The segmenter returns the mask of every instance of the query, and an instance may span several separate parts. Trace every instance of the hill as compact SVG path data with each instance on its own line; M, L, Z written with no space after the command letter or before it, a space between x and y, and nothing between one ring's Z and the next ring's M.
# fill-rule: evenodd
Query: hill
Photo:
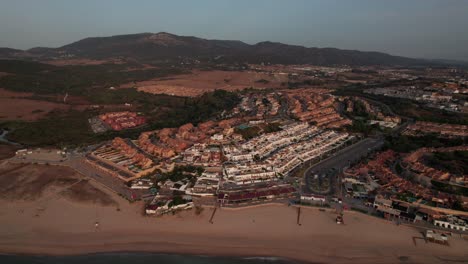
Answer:
M210 61L225 63L256 63L293 64L338 65L399 65L406 66L427 64L431 61L394 56L378 52L367 52L352 50L344 50L332 48L311 48L272 42L262 42L252 45L240 41L226 40L209 40L195 37L174 35L169 33L162 32L160 33L147 33L88 38L57 48L35 48L25 51L9 49L0 49L0 58L30 58L38 60L81 58L102 60L107 59L123 58L143 62L158 62L165 61L170 62L187 60Z

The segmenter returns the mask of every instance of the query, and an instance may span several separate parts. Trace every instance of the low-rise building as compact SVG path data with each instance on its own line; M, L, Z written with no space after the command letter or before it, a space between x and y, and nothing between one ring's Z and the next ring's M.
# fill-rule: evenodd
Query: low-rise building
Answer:
M451 229L459 231L467 231L468 229L468 221L459 217L453 215L449 215L447 216L439 219L435 219L434 221L434 225L437 226Z
M310 203L325 203L326 201L326 197L322 195L308 194L302 194L300 200L301 198L301 202Z

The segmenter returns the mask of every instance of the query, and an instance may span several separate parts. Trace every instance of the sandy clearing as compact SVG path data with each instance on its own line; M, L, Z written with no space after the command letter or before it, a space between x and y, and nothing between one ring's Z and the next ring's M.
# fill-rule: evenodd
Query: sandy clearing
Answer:
M83 97L77 96L68 96L67 99L66 104L62 102L64 95L50 95L46 96L42 95L41 100L36 98L34 99L28 99L35 94L31 93L17 92L0 88L0 120L18 120L33 121L44 117L50 112L54 110L67 110L71 109L81 111L91 108L90 102ZM124 106L118 106L121 108Z
M0 100L0 120L17 120L17 119L29 121L40 119L53 110L58 109L65 110L70 108L70 106L65 104L56 103L44 101L26 99L18 98L6 98L2 97Z
M5 199L10 201L25 200L33 201L43 196L54 193L55 190L72 184L82 179L82 176L67 167L53 166L26 164L18 164L6 163L0 167L0 198Z
M69 168L61 166L5 163L0 166L0 199L12 202L25 202L23 201L36 202L51 199L55 199L57 195L71 201L86 204L97 204L105 206L117 206L118 204L114 201L110 195L103 191L93 182L88 181L84 176Z
M287 82L288 78L287 75L260 73L256 72L244 71L195 71L191 74L178 75L168 78L162 78L134 83L123 84L119 88L127 88L136 86L139 91L157 94L166 94L182 96L198 96L206 92L212 91L216 89L221 89L231 91L239 90L251 87L259 89L267 88L280 88L282 82ZM262 79L267 81L267 83L257 82Z

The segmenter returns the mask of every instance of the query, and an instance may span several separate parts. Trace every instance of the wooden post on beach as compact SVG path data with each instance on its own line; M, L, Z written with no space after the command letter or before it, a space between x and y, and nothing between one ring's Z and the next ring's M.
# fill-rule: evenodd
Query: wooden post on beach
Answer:
M217 209L217 206L215 206L215 207L210 218L209 223L213 224L214 223L213 220L215 214Z
M300 221L301 207L298 207L297 214L297 223L300 227L301 225Z

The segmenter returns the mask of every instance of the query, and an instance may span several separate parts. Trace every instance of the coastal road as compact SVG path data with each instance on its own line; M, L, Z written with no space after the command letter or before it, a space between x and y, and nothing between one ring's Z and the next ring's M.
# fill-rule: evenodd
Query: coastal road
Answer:
M316 174L322 174L334 169L338 171L342 170L345 167L350 165L350 164L358 161L369 154L371 152L383 146L384 142L383 138L367 138L357 143L350 146L341 150L330 157L308 168L304 174L306 186L306 188L310 193L311 189L309 183L309 177L312 177Z

